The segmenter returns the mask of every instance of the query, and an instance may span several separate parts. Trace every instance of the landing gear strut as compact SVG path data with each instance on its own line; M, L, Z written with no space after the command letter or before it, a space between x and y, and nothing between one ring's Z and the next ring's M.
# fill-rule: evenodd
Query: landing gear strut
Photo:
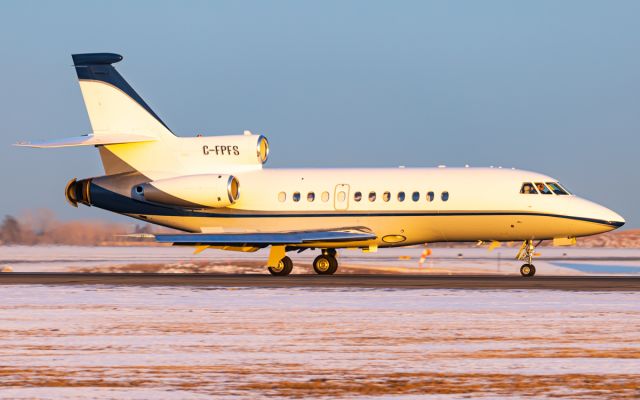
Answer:
M313 262L313 267L316 273L320 275L330 275L334 274L337 270L338 266L338 262L336 258L336 253L335 249L322 249L322 254L315 258Z
M521 266L520 272L523 277L533 277L536 272L535 266L531 263L534 255L535 248L539 245L541 241L534 245L532 240L528 239L530 240L525 240L517 256L517 260L526 260L526 263Z

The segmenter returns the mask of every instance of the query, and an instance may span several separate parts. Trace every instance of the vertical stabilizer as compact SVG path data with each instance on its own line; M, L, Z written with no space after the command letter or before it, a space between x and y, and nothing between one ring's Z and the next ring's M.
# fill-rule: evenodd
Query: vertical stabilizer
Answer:
M76 54L72 56L94 135L111 134L137 134L151 136L160 139L174 135L166 125L115 69L112 65L124 59L121 55L109 53L90 53L88 54Z

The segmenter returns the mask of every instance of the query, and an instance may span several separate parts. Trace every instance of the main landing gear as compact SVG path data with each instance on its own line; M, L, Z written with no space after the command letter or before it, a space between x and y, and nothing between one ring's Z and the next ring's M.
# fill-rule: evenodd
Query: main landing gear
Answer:
M541 241L534 245L532 240L525 240L518 253L517 258L519 260L526 260L526 263L520 267L520 272L523 277L532 277L536 274L536 269L532 262L533 257L535 249L541 242Z
M338 262L336 258L336 253L335 249L326 249L322 250L322 254L315 258L313 262L313 267L316 273L320 275L330 275L334 274L337 270L338 266Z
M268 269L269 273L275 276L285 276L291 274L293 267L292 259L285 255L285 247L276 247L272 249L268 263ZM316 273L320 275L332 275L338 270L338 262L336 258L336 249L323 249L322 254L315 258L313 262L313 267Z
M293 264L292 260L288 256L284 256L277 264L276 266L272 267L267 267L270 273L275 276L285 276L291 273L293 268Z

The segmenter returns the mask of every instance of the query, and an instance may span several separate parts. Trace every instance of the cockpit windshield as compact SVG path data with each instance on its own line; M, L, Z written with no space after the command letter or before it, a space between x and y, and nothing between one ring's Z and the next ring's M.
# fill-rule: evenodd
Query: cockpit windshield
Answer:
M572 195L572 193L563 185L558 182L555 183L569 195Z
M547 184L555 194L560 195L568 195L569 193L562 188L557 182L547 182Z
M540 182L536 182L535 184L537 189L541 194L550 195L552 194L552 192L544 183Z
M520 194L534 194L553 195L551 194L560 195L570 195L570 192L564 188L557 182L524 182L521 187Z

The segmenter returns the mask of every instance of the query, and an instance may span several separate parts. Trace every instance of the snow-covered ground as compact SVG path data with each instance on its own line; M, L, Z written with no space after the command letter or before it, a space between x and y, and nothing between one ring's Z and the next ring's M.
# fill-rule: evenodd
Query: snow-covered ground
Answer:
M250 253L231 252L211 249L194 256L192 248L184 247L85 247L63 246L0 246L0 269L7 267L16 272L23 271L44 272L67 271L128 264L171 264L177 273L181 266L197 262L224 262L232 265L234 261L252 261L256 263L264 262L267 257L267 250ZM505 246L492 250L470 246L466 248L433 248L432 253L421 267L419 260L424 248L419 247L382 249L375 253L364 253L358 250L340 250L340 265L397 272L484 273L516 274L522 262L514 260L518 248ZM540 248L535 264L539 274L611 274L640 275L640 249L569 248ZM290 254L295 264L308 266L317 254L314 250ZM293 272L310 272L308 267Z
M37 286L0 286L0 398L90 399L97 398L259 398L263 397L316 398L458 398L466 396L492 398L541 398L562 396L586 398L637 398L640 388L640 298L636 292L623 293L526 290L494 291L294 288L284 289L189 287ZM194 256L190 247L46 247L0 246L0 269L7 265L14 271L124 270L130 264L156 264L178 272L209 263L224 267L221 272L261 271L267 252L236 253L211 250ZM341 266L371 272L442 273L519 273L515 247L501 247L490 252L485 248L435 248L422 267L417 263L424 248L383 249L376 253L341 251ZM608 249L542 248L535 263L540 274L639 274L640 250ZM292 253L297 273L308 271L315 252Z
M277 289L240 289L169 287L51 286L4 286L0 288L0 397L6 398L174 398L178 399L224 397L259 398L263 397L400 398L459 398L463 396L495 398L542 398L563 395L573 398L632 398L640 392L640 300L637 293L543 291L395 290Z

